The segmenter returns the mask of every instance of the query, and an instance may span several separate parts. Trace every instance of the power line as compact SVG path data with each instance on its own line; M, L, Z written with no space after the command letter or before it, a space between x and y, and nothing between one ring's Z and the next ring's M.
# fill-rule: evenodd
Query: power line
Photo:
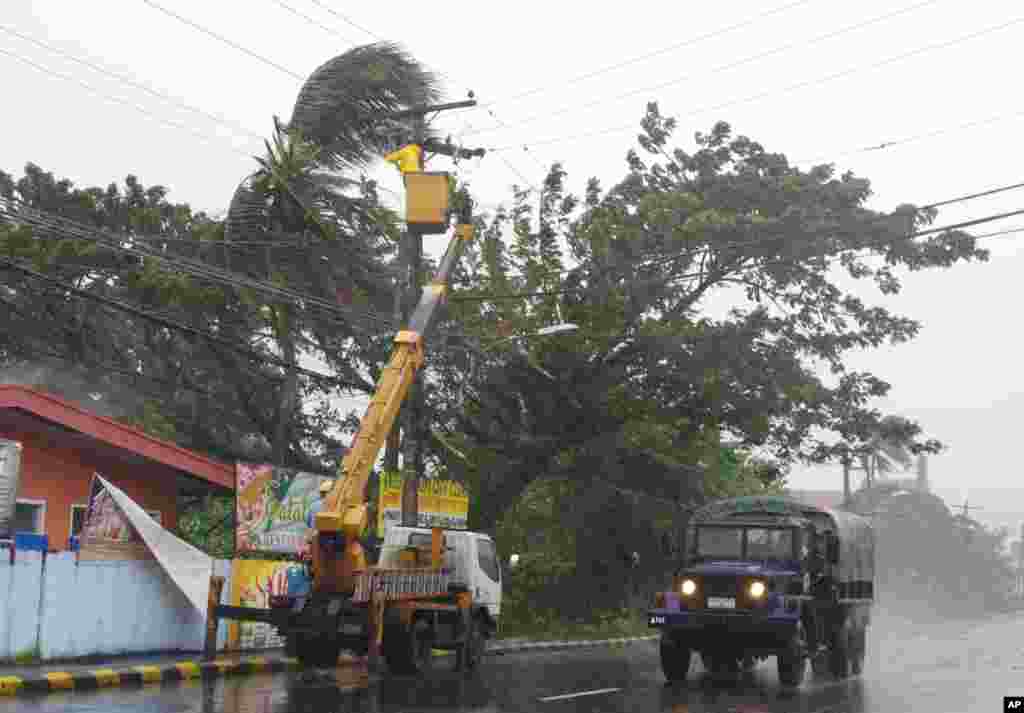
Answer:
M559 83L570 85L613 71L617 69L673 51L747 27L767 17L807 4L813 0L798 0L771 9L740 22L721 29L693 37L678 43L665 47L609 65L600 69L587 72ZM500 103L513 101L542 92L551 87L536 87L485 105L479 108L486 108Z
M187 333L230 348L251 358L311 377L315 379L354 389L354 385L338 378L303 368L271 355L261 353L256 350L216 334L170 319L155 315L148 311L118 300L81 289L67 282L37 271L8 258L0 258L0 263L31 278L49 283L79 297L101 303L132 315L174 330Z
M342 35L335 30L324 25L315 19L305 14L286 3L281 0L272 0L279 6L310 24L317 27L325 32L334 36L348 43L354 44L353 40L347 37Z
M120 243L126 236L111 235L68 219L29 207L20 201L0 198L0 217L6 215L10 221L16 224L22 222L63 233L77 239L93 241L115 251L141 258L149 258L172 270L196 277L242 289L251 289L301 306L307 304L342 317L367 319L390 328L397 328L392 318L381 314L342 307L319 297L279 286L179 256L172 258L152 250L126 246Z
M968 201L976 198L1024 188L1024 183L1017 183L972 194L960 196L924 205L919 208L918 212L927 211L939 207ZM715 246L717 248L745 247L765 242L769 242L779 239L773 236L762 240L746 241L736 241ZM918 232L908 236L910 238L951 230L976 224L971 221L964 223ZM678 255L665 256L646 264L645 267L650 267L686 257L691 253L682 252ZM867 223L878 223L890 220L895 216L891 214L876 217ZM988 222L1018 214L1014 212L989 218L984 218L981 222Z
M370 30L357 24L349 18L326 5L319 0L309 0L314 4L341 20L350 26L373 37L378 40L383 40L383 38Z
M1022 188L1024 188L1024 182L1008 185L984 191L966 195L955 198L933 203L923 207L922 210L927 210L975 199L980 197L984 197Z
M264 56L246 48L215 32L158 4L152 0L140 0L151 7L183 24L187 25L200 32L242 53L299 81L305 81L305 77L271 60Z
M1004 23L958 37L947 41L924 46L868 65L851 68L810 80L806 80L789 86L756 94L689 112L683 116L692 116L759 100L813 86L822 84L865 71L875 69L928 52L946 48L1009 28L1024 21L1024 17L1019 17ZM584 139L629 130L635 130L636 122L626 125L619 125L578 134L535 141L533 145L550 145ZM508 151L516 147L514 144L487 149L492 152Z
M830 156L831 161L837 158L845 158L852 155L884 150L905 144L928 139L952 132L965 130L979 126L1024 116L1024 110L1015 112L1006 113L921 133L899 139L886 141L867 147L848 151L842 154ZM816 163L826 160L825 156L814 159L808 159L793 161L792 164L803 163Z
M44 73L67 81L76 83L94 94L113 102L129 107L166 126L185 131L205 142L220 145L220 138L203 133L185 125L162 118L142 106L131 103L106 93L79 79L62 74L7 50L0 48L0 53L31 66ZM232 148L232 152L251 160L252 156L247 152Z
M918 208L918 212L926 211L943 206L964 202L978 198L1024 188L1024 182L1021 182L943 200L926 204ZM652 258L650 262L643 263L638 267L645 269L676 260L693 256L693 248L700 246L696 245L689 248L667 255L660 255ZM715 245L716 248L746 247L760 243L778 240L777 236L759 240L745 241L737 241ZM531 273L535 277L543 277L569 274L576 268L564 268ZM867 225L891 220L894 216L890 214L885 214L867 221Z
M704 72L677 77L645 88L635 89L610 97L600 97L587 103L569 105L560 109L513 120L511 126L517 126L584 110L597 106L642 94L659 90L694 79L699 76L710 76L795 49L804 48L893 18L938 2L940 0L925 0L909 6L805 40L784 45L719 66ZM488 127L466 134L473 135L492 132L503 127Z
M588 292L593 288L581 287L567 287L558 289L497 295L455 295L448 299L454 302L480 302L522 299L532 297L554 296L563 294ZM901 240L910 240L914 238L950 231L1016 216L1024 215L1023 209L917 232L906 236ZM667 286L685 279L706 277L707 272L694 272L653 280L653 282L664 282ZM868 241L867 245L851 250L841 250L837 252L852 252L896 241L892 237L884 240ZM729 243L717 247L746 247L770 240L758 240L756 241ZM971 236L975 239L982 237L992 237L1020 232L1020 228L1006 231L1001 231L983 236ZM690 255L673 255L666 258L666 262ZM804 243L808 246L826 241L826 239ZM649 267L657 263L647 263L644 267Z
M224 125L230 125L248 135L262 141L263 137L240 124L224 117L214 114L188 104L177 98L148 86L123 75L113 72L97 64L76 56L52 45L7 27L0 26L0 30L55 53L60 55L76 63L90 68L115 79L123 83L137 88L165 101L171 102L186 110L203 116L217 123Z

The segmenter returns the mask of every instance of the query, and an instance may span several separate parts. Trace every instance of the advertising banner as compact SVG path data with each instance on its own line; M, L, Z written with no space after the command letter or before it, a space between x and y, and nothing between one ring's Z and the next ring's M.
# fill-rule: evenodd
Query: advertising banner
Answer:
M118 506L110 492L104 486L100 476L94 475L91 488L91 494L85 520L79 536L79 561L128 560L150 560L155 558L127 517Z
M121 490L97 474L94 478L93 491L80 543L79 560L118 559L155 559L196 610L205 615L213 564L212 558L164 528Z
M269 608L270 595L287 593L287 569L294 564L284 561L250 560L236 560L232 561L232 589L230 593L232 606L238 606L260 608ZM279 635L276 628L264 622L242 622L232 621L229 626L229 647L236 649L258 649L279 647L284 646L284 640Z
M448 529L463 529L467 528L469 499L463 486L458 482L447 480L420 480L418 492L419 527L442 527ZM401 496L403 485L403 478L400 473L392 472L381 473L378 512L377 535L383 538L388 528L401 523Z
M236 467L237 528L236 533L236 548L238 552L271 552L285 554L296 554L303 550L308 533L307 518L311 507L317 500L319 486L327 477L269 465L254 465L238 463Z

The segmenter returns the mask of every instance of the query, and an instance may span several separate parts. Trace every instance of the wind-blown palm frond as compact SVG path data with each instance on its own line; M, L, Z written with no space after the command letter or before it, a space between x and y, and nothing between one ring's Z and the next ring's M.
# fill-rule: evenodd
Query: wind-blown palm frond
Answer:
M313 142L322 148L321 162L334 168L364 166L388 148L388 137L380 120L382 114L437 101L441 95L439 78L427 70L397 45L384 42L357 47L330 60L314 71L302 88L297 98L289 128L298 130L305 140Z

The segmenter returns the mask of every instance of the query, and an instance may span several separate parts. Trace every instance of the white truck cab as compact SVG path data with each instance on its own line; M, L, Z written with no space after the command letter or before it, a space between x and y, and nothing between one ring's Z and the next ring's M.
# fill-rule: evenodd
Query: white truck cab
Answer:
M484 610L495 623L500 613L502 586L502 573L494 541L486 534L462 530L443 530L444 566L452 570L457 582L467 587L472 594L474 604ZM396 566L400 549L410 546L430 547L432 531L428 528L392 526L386 530L379 566L384 567Z

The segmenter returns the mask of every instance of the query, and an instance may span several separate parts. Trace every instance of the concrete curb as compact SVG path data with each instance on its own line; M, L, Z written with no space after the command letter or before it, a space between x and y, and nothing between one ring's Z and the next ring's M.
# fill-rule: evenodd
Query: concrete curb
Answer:
M626 637L613 639L593 640L581 640L526 642L508 645L497 643L488 645L487 655L503 655L509 653L513 653L533 651L546 651L582 648L611 647L629 646L633 644L657 640L659 635L639 637Z
M253 657L235 660L216 660L209 662L186 660L159 666L136 666L119 669L103 668L75 673L52 671L32 677L0 676L0 697L20 696L63 691L89 691L107 688L127 688L193 679L213 679L222 677L301 670L296 659ZM488 646L487 655L496 656L520 652L561 650L578 648L617 647L655 640L658 636L646 636L599 640L531 642L520 642L504 645L497 643ZM342 655L338 664L352 664L361 660L354 657ZM450 651L434 651L435 656L451 655Z
M52 671L34 677L0 676L0 696L12 696L47 693L61 691L77 691L121 687L134 687L193 679L204 679L269 672L279 672L298 669L297 662L291 659L272 659L255 657L239 660L215 660L211 662L188 660L160 666L137 666L120 669L107 668L75 673Z

